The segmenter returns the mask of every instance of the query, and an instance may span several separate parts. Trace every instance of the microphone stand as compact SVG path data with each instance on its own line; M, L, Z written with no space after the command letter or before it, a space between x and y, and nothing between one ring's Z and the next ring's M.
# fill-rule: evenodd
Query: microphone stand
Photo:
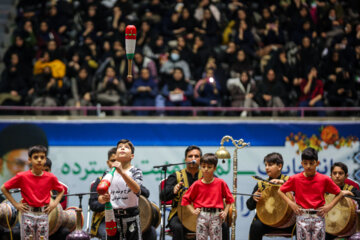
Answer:
M161 168L162 171L160 177L161 179L162 177L162 173L163 171L164 173L164 185L163 189L165 194L166 187L167 177L166 178L167 169L169 166L173 166L186 164L186 162L181 162L183 163L166 164L162 165L153 166L153 168ZM166 209L166 204L163 204L162 208L163 212L163 216L162 229L160 237L160 240L165 240L165 231ZM160 210L161 208L161 198L158 200L160 200L159 205L160 203ZM161 195L161 192L160 191L159 196ZM164 203L166 202L165 200ZM161 186L160 189L161 190Z
M10 188L9 193L13 194L11 193L16 193L21 192L21 189L19 188L17 189L11 189ZM4 196L4 193L0 192L0 196Z
M68 194L64 195L65 196L78 196L79 198L79 208L82 209L82 199L84 195L98 194L96 193L98 192L90 192L86 193L82 193Z

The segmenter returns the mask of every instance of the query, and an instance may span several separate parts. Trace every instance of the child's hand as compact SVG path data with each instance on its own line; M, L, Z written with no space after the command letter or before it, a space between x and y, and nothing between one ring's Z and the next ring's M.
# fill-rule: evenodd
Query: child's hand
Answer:
M197 216L199 215L201 210L199 209L201 208L197 208L193 210L193 214Z
M224 222L227 216L227 212L225 211L221 211L219 217L220 215L220 217Z
M253 194L255 195L259 195L257 196L253 196L254 201L257 202L259 201L261 197L261 193L259 189Z
M342 190L342 194L344 195L348 195L353 196L355 195L350 191L348 190Z
M290 202L289 205L292 209L296 215L301 215L302 212L301 211L300 207L294 202Z
M44 212L47 214L49 214L55 207L56 209L57 204L53 201L50 201L50 204L45 208Z
M283 184L284 182L284 180L277 179L273 179L269 181L276 184Z
M111 194L107 193L103 195L99 195L98 199L99 203L104 204L107 202L110 202L110 195Z
M328 204L326 205L325 205L317 209L319 210L317 214L318 216L325 217L325 215L333 208Z
M28 210L28 205L26 203L18 202L14 204L14 207L19 211L23 212L27 212L29 209Z
M113 168L114 166L121 175L123 173L123 169L121 163L117 161L115 161L112 165Z

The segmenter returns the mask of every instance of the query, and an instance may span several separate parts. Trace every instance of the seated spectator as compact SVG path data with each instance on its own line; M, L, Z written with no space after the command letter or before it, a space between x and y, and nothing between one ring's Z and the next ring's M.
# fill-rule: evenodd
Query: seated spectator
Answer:
M84 67L79 70L78 75L79 76L71 78L71 89L72 95L71 99L67 101L66 105L69 106L79 107L82 106L91 106L93 101L95 97L95 94L93 88L93 84L92 79L88 72L86 68L85 69ZM83 115L84 112L80 110L70 110L70 114L73 116L79 115Z
M324 89L327 91L332 82L336 81L336 75L340 73L345 71L345 60L341 59L340 55L338 51L334 51L328 56L321 67L321 76L325 79L325 84Z
M349 73L347 72L339 72L332 81L331 85L329 87L328 93L327 95L329 106L334 107L354 107L355 105L355 101L357 98L357 94L355 90L355 87L353 83L350 79ZM343 116L349 115L349 112L340 112L339 114Z
M263 79L258 85L258 89L256 99L260 106L265 107L283 107L285 106L283 100L284 95L287 94L283 88L281 83L277 80L275 72L273 69L267 69L266 74ZM278 116L278 111L274 110L272 113L273 116Z
M292 90L293 74L293 69L290 65L287 58L285 49L281 49L276 53L274 54L274 58L269 65L270 64L272 69L276 69L276 73L278 77L278 79L282 85L284 90L288 93L290 93L293 89ZM290 103L290 94L287 94L289 95L283 97L284 103L287 107Z
M330 46L332 41L334 37L343 33L344 32L341 23L342 25L342 20L337 16L336 11L334 8L330 8L327 13L321 20L319 24L319 27L320 35L326 42L325 46L328 47Z
M77 76L79 71L81 67L84 63L80 53L76 51L77 52L74 52L71 58L68 62L66 66L66 74L68 78L78 77Z
M116 72L116 76L118 76L123 79L126 79L127 75L127 62L126 53L124 48L119 40L113 42L112 51L113 49L113 55L111 63L111 66L113 66ZM130 89L131 84L126 80L125 82L126 86L126 89Z
M191 101L193 94L193 89L190 83L189 83L185 80L183 70L180 68L175 68L173 72L172 77L168 79L162 90L162 95L166 98L165 102L166 106L191 106ZM188 115L188 113L184 112L168 112L168 115Z
M23 105L25 102L25 98L27 93L27 89L26 76L22 75L27 73L25 71L21 71L21 66L19 66L19 56L14 52L11 56L11 63L3 72L1 76L0 87L0 105Z
M56 59L52 61L50 59L50 55L48 51L45 51L42 55L42 57L35 62L34 69L34 75L36 75L42 73L45 67L50 67L51 69L52 77L55 78L61 79L62 78L65 76L66 68L65 64L61 61L58 59Z
M221 55L220 59L219 59L223 66L225 66L224 68L228 69L236 62L238 54L237 47L237 45L233 42L229 42L224 52L221 53ZM231 72L230 75L231 77L235 77L235 75L231 75Z
M158 69L160 69L160 63L161 57L165 55L167 51L165 41L164 43L164 38L162 35L158 35L151 41L144 46L143 51L144 56L150 58L155 62L157 70Z
M188 40L192 40L194 37L194 30L196 23L196 22L191 13L189 8L185 7L183 7L181 11L180 22L180 24L185 28L185 32L184 38Z
M313 43L309 37L306 36L302 38L302 45L301 43L300 49L297 55L297 59L296 66L295 65L297 75L301 77L306 77L306 73L311 66L315 66L319 64L320 62L320 54L318 50L313 44Z
M195 19L199 21L202 21L205 15L205 11L207 10L211 10L210 11L217 23L217 24L220 23L221 17L221 13L217 6L214 4L209 1L211 0L202 0L198 1L198 4L195 10L194 15Z
M215 46L220 43L219 42L219 38L218 34L219 28L217 23L210 10L208 9L204 9L204 14L202 19L198 22L196 27L194 28L194 32L197 34L202 36L204 40L206 46Z
M69 38L68 33L70 29L69 18L63 13L59 12L58 6L54 5L52 5L49 10L48 14L48 18L49 28L56 33L59 37L62 44L68 43Z
M322 80L318 78L317 74L317 70L316 67L312 67L308 73L308 74L307 78L303 78L300 84L301 94L299 98L299 107L323 107L324 105L323 100L324 86ZM317 114L319 116L325 116L325 112L323 111L318 111Z
M150 1L144 1L141 5L137 12L142 21L149 21L156 24L161 23L162 18L166 13L167 8L164 5L161 0L152 0Z
M232 78L228 79L227 83L227 87L230 94L231 100L231 106L234 107L241 107L250 108L250 107L254 108L259 107L255 100L256 88L256 84L254 80L250 78L248 72L244 71L240 73L239 73L237 78ZM246 110L242 111L240 116L245 117L248 115L252 116L252 112L248 113Z
M42 71L42 72L36 75L34 81L34 92L33 97L32 106L53 107L57 106L57 101L56 97L58 92L57 82L55 78L53 77L51 67L49 66L45 66ZM36 115L43 115L42 111L36 111Z
M15 29L13 38L14 37L13 41L14 41L16 36L22 36L25 44L28 47L32 49L36 46L37 41L36 40L36 35L35 35L32 21L28 20L26 20L20 29Z
M192 61L188 63L191 67L192 72L191 72L194 79L199 79L203 77L202 74L204 71L207 60L211 54L211 51L209 47L205 45L204 37L200 36L202 35L199 35L195 36L194 42L192 46L192 51L193 55L191 61L192 59ZM184 70L185 76L186 80L187 79L187 75L185 71Z
M180 53L178 49L177 48L173 48L170 53L170 58L162 65L160 69L160 73L164 75L165 78L169 78L173 73L175 68L180 68L183 70L184 76L186 81L189 81L191 78L191 74L190 69L188 64L185 60L181 59Z
M158 90L157 85L153 78L150 76L150 72L148 68L141 68L140 78L136 79L133 84L131 89L130 92L132 96L133 104L131 105L136 106L155 106L155 98L157 94ZM139 116L149 115L149 111L136 111L136 115Z
M195 86L194 91L194 99L197 104L201 106L213 107L220 106L221 106L221 101L220 84L217 79L214 78L214 70L210 68L206 70L206 74L204 78L199 80ZM210 111L209 110L208 115L214 115L214 113Z
M141 26L137 33L136 47L140 49L142 49L144 45L150 42L153 37L157 35L149 22L145 21L144 20L141 24Z
M182 35L186 33L185 31L186 31L185 27L180 23L180 13L173 11L170 16L163 21L163 27L162 32L163 30L164 36L166 41L175 40L178 35Z
M235 25L236 28L235 35L234 39L236 44L242 49L244 49L247 53L252 55L253 57L255 54L254 48L255 44L255 40L250 27L246 21L245 18L244 20L240 20L238 24ZM245 14L245 10L239 10L239 13L244 14ZM245 17L246 19L246 14Z
M110 67L107 67L106 70L105 75L102 81L98 83L97 90L97 102L105 106L121 106L122 95L126 92L126 90L124 82L116 77L114 68ZM114 116L119 116L121 115L121 111L119 110L114 110L113 113Z
M236 60L230 67L230 75L241 72L246 71L252 74L253 70L252 64L251 61L248 56L243 49L241 49L237 51L237 55Z
M190 62L191 62L193 55L192 51L189 45L186 40L183 36L178 36L177 39L177 48L180 52L180 55L181 59L182 59L189 63Z
M38 30L37 37L37 47L38 47L36 56L40 56L41 54L41 52L45 51L47 47L48 42L51 40L55 40L57 46L59 46L61 45L61 41L59 37L55 31L53 31L50 29L46 20L42 20L40 23L39 32Z
M15 53L17 54L19 58L20 64L24 64L30 67L32 64L33 57L35 56L34 51L31 47L25 45L24 39L22 35L15 35L15 39L14 44L11 45L7 50L4 55L4 56L3 60L6 66L12 65L11 64L11 56L14 52Z
M132 71L133 75L134 80L135 79L140 77L140 73L141 69L146 68L149 70L150 76L153 80L153 81L158 82L158 75L156 65L154 61L152 59L145 56L143 56L143 54L139 52L136 52L134 56L133 67Z
M49 54L50 58L50 61L52 61L56 59L63 61L64 57L61 50L60 50L56 44L56 41L53 40L49 40L47 44L47 50Z

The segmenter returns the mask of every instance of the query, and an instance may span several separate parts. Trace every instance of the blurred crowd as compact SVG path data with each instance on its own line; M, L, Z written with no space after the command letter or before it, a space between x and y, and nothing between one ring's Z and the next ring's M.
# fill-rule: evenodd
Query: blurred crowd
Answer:
M54 0L50 1L36 0L19 0L11 45L4 54L5 70L1 73L0 88L0 105L55 106L191 106L276 107L302 106L309 107L351 107L359 105L360 75L360 0L221 0L216 1L206 0L146 0ZM127 79L127 62L125 48L125 27L130 24L137 26L137 42L132 69L133 79ZM107 113L111 115L188 115L188 112L154 112L146 111L122 112L117 110ZM271 115L295 115L299 113L279 112L242 111L225 114L242 116ZM314 111L312 115L351 115L359 113ZM82 111L74 110L65 114L80 115ZM34 114L50 114L39 111ZM221 114L209 112L205 115Z

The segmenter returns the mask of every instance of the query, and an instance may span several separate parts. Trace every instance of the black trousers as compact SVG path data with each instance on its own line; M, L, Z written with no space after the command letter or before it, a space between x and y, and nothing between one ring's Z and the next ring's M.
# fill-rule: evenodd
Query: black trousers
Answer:
M272 227L264 224L259 219L255 217L252 222L250 228L249 240L262 240L262 238L265 234L270 233L275 231L279 231L287 233L292 233L293 227L295 226L293 226L286 228L281 229ZM294 230L294 234L296 237L296 230Z
M173 240L181 240L185 239L186 233L187 233L191 232L185 228L182 224L180 220L177 215L174 215L169 222L168 225L173 234ZM228 225L224 222L222 225L222 239L224 240L228 240L229 238L229 229Z

